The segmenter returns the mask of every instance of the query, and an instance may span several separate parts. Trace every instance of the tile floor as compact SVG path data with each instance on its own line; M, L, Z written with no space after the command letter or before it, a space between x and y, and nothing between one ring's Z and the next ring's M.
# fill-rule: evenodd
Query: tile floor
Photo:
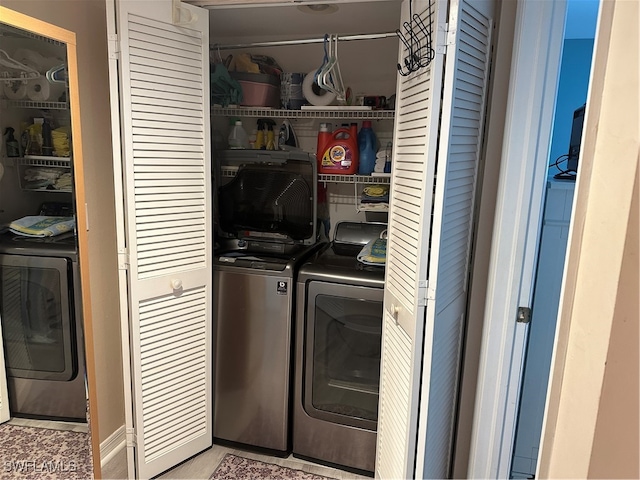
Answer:
M363 480L372 478L333 468L328 467L296 458L292 456L285 458L274 457L242 450L230 448L218 445L214 445L213 447L188 460L159 476L160 479L181 479L208 480L227 452L244 457L284 466L295 469L340 480ZM106 465L102 469L103 479L118 479L126 477L126 458L123 451L117 455Z

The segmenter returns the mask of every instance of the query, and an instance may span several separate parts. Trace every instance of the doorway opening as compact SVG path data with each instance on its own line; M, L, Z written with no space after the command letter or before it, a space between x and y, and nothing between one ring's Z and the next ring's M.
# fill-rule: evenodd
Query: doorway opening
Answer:
M591 72L591 66L599 0L568 0L560 72L556 95L556 101L550 149L542 223L538 238L539 244L531 312L531 317L519 397L519 404L510 470L510 478L535 478L555 332L572 208L583 118Z

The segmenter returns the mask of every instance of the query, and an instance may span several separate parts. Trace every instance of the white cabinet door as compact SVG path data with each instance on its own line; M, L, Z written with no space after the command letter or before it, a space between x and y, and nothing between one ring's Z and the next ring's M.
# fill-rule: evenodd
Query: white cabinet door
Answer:
M425 25L431 26L435 56L428 66L406 76L399 75L394 143L393 183L389 226L376 473L381 478L446 478L449 470L465 309L476 181L481 149L489 55L491 16L479 11L467 2L436 0L430 8L427 1L413 1L413 14L419 14ZM410 20L409 2L403 3L402 22ZM403 66L408 50L402 47L399 62ZM478 2L490 12L492 2Z
M115 27L117 32L118 80L119 111L113 113L113 123L120 126L122 165L122 197L124 201L124 220L127 266L130 349L124 357L129 357L133 414L128 427L134 446L137 478L148 478L166 470L210 446L212 441L211 342L212 261L211 210L208 13L202 9L182 4L182 17L189 22L180 26L172 24L173 9L171 0L140 1L120 0L115 3Z
M4 353L2 335L2 330L0 327L0 423L4 423L10 419L9 402L7 383ZM1 317L0 319L0 326L1 324Z

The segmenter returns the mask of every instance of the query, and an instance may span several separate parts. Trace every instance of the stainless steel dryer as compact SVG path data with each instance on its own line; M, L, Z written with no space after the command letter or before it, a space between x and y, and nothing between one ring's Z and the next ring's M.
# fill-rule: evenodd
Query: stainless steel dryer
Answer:
M367 242L380 236L386 225L381 224L342 222L336 226L334 241L327 247L313 255L299 270L297 286L295 369L293 436L293 452L295 456L368 474L374 472L376 444L383 308L384 266L365 266L357 260L357 256Z
M214 442L219 443L232 442L282 455L290 453L290 417L293 311L295 303L294 284L298 266L318 247L316 236L316 161L314 156L300 152L268 151L229 151L231 161L242 165L232 181L220 188L218 198L218 245L215 253L214 274L215 349L214 382Z
M7 233L0 236L0 318L2 326L10 402L11 415L86 422L86 401L85 370L80 281L75 237L71 233L51 238L31 238Z

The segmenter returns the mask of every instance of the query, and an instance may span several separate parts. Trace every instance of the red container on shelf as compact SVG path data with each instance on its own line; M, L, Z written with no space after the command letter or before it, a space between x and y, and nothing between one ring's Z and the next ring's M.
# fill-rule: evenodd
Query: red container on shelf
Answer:
M346 175L358 173L358 155L357 124L353 124L348 128L340 128L332 132L328 132L328 127L321 126L318 136L318 146L316 155L318 160L318 174L337 174Z

